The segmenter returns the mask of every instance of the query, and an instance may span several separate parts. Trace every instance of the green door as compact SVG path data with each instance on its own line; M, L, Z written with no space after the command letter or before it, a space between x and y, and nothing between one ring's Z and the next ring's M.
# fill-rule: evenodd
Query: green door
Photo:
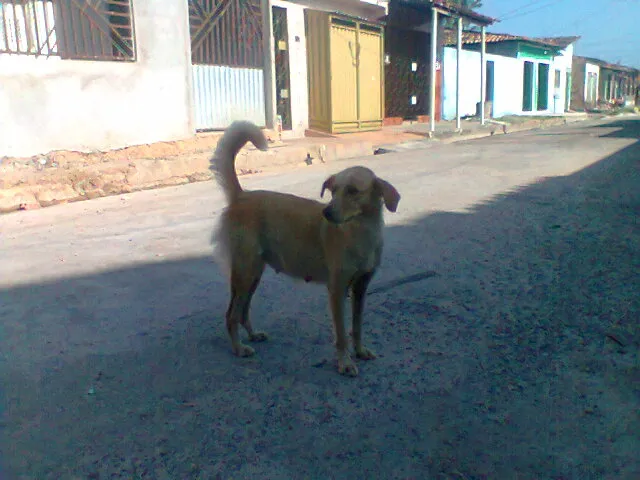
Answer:
M538 85L537 106L537 110L548 110L549 83L549 65L544 63L538 63Z
M533 70L534 66L533 62L525 61L524 64L524 70L523 93L523 105L522 107L523 111L533 111Z

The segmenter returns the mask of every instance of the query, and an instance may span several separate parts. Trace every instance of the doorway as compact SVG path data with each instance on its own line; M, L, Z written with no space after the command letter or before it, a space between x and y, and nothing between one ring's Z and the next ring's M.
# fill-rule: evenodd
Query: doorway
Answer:
M192 95L196 130L200 131L226 129L234 120L248 120L263 127L266 123L262 13L260 5L242 0L220 0L214 3L208 0L188 0L193 90ZM242 91L242 95L235 94Z
M547 110L549 102L548 103L549 97L549 64L539 63L538 66L538 77L537 100L537 110Z
M493 114L494 90L494 61L486 61L486 73L485 98L486 102L489 102L490 108L489 116L493 118Z
M407 120L416 120L423 116L429 115L430 56L429 47L429 33L392 27L387 27L384 38L385 54L385 117ZM440 72L436 71L437 79Z
M292 125L291 103L290 92L290 72L287 9L282 7L272 6L272 12L274 45L276 96L276 112L282 123L282 130L292 130Z
M566 72L565 89L565 111L569 111L570 109L571 96L572 88L572 78L570 70L569 72Z
M534 66L533 62L525 61L524 64L523 96L523 102L522 107L523 111L533 111L533 96Z

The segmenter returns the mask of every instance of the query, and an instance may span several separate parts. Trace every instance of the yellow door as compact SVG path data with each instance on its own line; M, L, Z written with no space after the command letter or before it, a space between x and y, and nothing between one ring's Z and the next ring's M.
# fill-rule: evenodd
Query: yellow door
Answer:
M355 27L333 24L331 28L331 74L332 118L333 123L346 123L357 122L358 118L357 97L357 35Z
M371 32L361 29L359 32L359 39L360 45L358 78L359 76L359 103L360 111L359 119L362 122L373 121L380 121L382 118L382 84L381 73L382 69L381 60L382 55L381 36L379 32Z

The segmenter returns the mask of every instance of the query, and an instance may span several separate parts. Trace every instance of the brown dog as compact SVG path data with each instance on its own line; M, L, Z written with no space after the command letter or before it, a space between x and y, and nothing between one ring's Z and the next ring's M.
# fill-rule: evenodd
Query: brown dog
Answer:
M358 371L349 354L344 324L344 306L348 288L352 294L352 333L356 356L366 360L375 358L374 354L362 344L361 328L365 294L370 281L379 265L383 244L383 203L391 212L395 212L401 196L391 184L376 177L372 171L363 167L352 167L328 178L322 186L321 197L328 188L333 197L328 205L292 195L268 191L244 191L241 187L235 171L235 157L246 142L250 141L261 150L267 150L267 142L261 130L251 122L234 122L225 132L211 161L211 168L226 196L228 205L222 215L215 240L230 271L231 299L226 315L226 322L234 353L239 356L252 356L255 350L239 341L239 323L247 330L250 341L259 342L267 339L266 334L254 330L249 318L250 303L267 263L275 270L306 281L322 283L328 286L338 360L339 373L356 376Z

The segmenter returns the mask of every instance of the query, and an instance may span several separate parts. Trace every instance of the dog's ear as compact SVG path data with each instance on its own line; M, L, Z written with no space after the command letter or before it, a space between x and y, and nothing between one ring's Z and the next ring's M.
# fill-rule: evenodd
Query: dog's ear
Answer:
M322 198L326 189L332 190L335 180L335 175L332 175L324 181L321 191L321 198Z
M397 207L400 200L400 195L396 189L392 185L386 181L378 178L376 180L376 187L383 199L386 207L389 211L394 212L397 210Z

